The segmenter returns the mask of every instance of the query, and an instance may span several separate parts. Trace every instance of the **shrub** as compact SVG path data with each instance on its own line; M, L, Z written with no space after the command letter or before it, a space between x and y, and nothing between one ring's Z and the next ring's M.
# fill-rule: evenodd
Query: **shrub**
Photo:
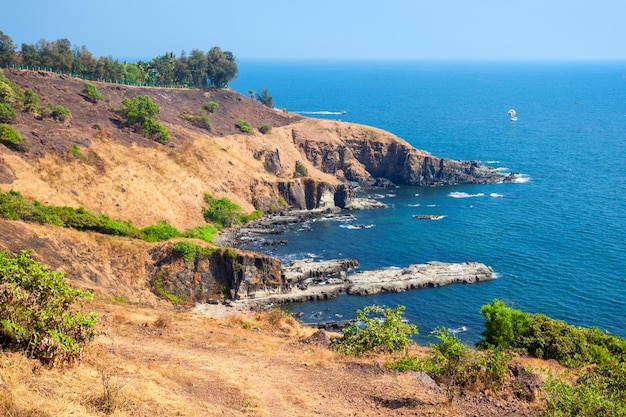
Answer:
M249 122L239 119L236 124L236 126L241 132L246 133L251 133L252 131L252 127Z
M173 252L182 258L186 264L193 264L197 256L200 251L200 246L193 243L184 241L173 243L172 248Z
M259 130L262 134L266 134L270 133L272 128L271 126L267 124L263 124L258 128Z
M103 99L102 95L93 84L89 83L85 83L84 86L84 90L87 96L91 101L95 103L96 102Z
M68 151L70 154L84 161L88 159L87 158L81 150L79 146L75 143L70 148Z
M459 387L479 389L488 388L499 389L508 373L508 366L511 356L497 349L485 351L476 351L463 344L457 336L450 333L449 329L439 328L432 332L439 342L430 345L430 355L422 360L412 356L401 357L387 364L388 368L394 370L412 370L425 372L439 383L445 385L448 396L453 397Z
M63 279L63 274L48 271L47 267L32 259L29 252L23 251L16 254L0 251L0 342L3 347L15 349L48 364L59 362L72 362L80 359L85 345L96 336L93 327L96 323L95 314L85 314L69 309L79 297L87 297L91 294L70 287Z
M146 95L142 95L131 99L125 98L122 102L122 106L117 110L121 115L126 118L126 125L130 127L137 132L141 133L145 136L156 140L162 143L169 142L169 131L157 121L157 117L159 110L159 106L155 103Z
M165 220L161 220L156 224L148 226L140 230L143 234L143 239L149 242L158 242L181 236L181 234L176 228L172 226Z
M205 200L209 207L203 209L203 214L206 221L214 223L219 230L223 227L230 227L246 221L246 215L241 211L241 207L237 204L224 197L217 199L213 198L210 193L205 193Z
M547 394L546 398L547 408L541 416L568 416L572 417L581 416L600 416L621 417L626 415L626 362L588 369L574 384L566 382L562 378L549 377L543 388Z
M410 336L418 333L416 325L405 323L402 319L405 306L399 305L393 309L383 306L371 305L357 311L356 321L343 329L343 335L332 342L331 349L343 354L360 356L372 352L379 353L383 352L387 353L401 351L411 343Z
M5 123L9 124L15 122L17 117L15 110L8 104L4 103L0 103L0 123Z
M141 128L141 133L145 136L149 138L157 141L161 143L167 143L169 140L169 133L166 128L155 119L147 119Z
M197 115L185 114L182 116L186 119L184 120L190 121L193 125L206 130L211 130L211 123L208 117L204 115Z
M71 117L71 113L69 109L61 105L51 105L44 106L39 108L39 113L42 118L51 118L55 120L60 122L64 122Z
M296 161L296 165L295 170L296 176L306 177L308 175L308 171L305 165L300 161Z
M209 242L213 242L215 233L217 233L217 229L211 225L205 225L186 230L183 234L183 237L200 239Z
M542 314L531 314L507 308L501 300L494 300L490 305L486 305L481 308L481 313L485 316L487 329L483 334L486 339L479 344L483 346L490 346L502 349L511 348L520 353L546 359L553 359L565 365L576 365L593 363L602 364L617 361L624 361L626 357L626 339L611 335L596 329L581 328L570 325L562 321L552 319Z
M0 123L0 143L9 148L19 152L27 152L29 147L28 139L24 137L11 126L7 124Z
M207 102L205 102L203 106L206 110L212 113L219 107L218 103L211 101Z
M11 105L19 103L19 96L18 92L19 88L15 84L11 82L7 79L2 76L0 79L0 102L6 103Z
M267 89L263 88L260 94L257 94L256 97L257 101L270 108L274 108L273 99L273 98L269 93Z
M24 93L24 98L23 103L24 111L31 112L29 113L34 113L38 112L40 100L39 96L35 92L29 88L25 88Z

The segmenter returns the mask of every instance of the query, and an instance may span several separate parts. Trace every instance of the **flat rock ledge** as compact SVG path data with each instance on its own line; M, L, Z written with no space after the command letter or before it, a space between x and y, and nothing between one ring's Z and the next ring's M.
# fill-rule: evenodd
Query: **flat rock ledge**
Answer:
M292 302L315 301L330 299L342 294L357 295L370 295L382 292L400 292L418 288L437 287L457 283L469 284L492 280L494 276L493 268L477 262L454 263L432 262L411 265L405 268L391 267L353 273L347 273L358 266L357 260L353 258L315 262L309 259L294 261L282 267L286 285L280 292L266 291L257 291L237 300L237 303L259 306Z

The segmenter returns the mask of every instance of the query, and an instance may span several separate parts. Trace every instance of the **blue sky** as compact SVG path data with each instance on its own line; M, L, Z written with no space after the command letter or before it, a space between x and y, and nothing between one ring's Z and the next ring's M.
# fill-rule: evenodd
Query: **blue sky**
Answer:
M84 45L96 56L112 56L119 59L150 58L169 52L179 53L195 49L207 51L214 46L233 52L238 59L311 59L504 60L626 60L626 0L444 0L225 0L219 1L193 0L111 0L104 2L68 0L61 2L45 0L12 0L3 5L0 17L0 30L11 37L18 47L23 43L32 44L42 38L51 41L67 37L75 47Z

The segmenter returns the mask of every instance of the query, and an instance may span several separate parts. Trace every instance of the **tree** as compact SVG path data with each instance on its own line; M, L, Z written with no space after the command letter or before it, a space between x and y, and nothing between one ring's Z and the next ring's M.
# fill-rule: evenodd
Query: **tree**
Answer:
M209 80L216 88L225 88L229 82L236 77L238 71L234 56L233 56L232 52L224 52L218 47L214 47L207 53L207 76Z
M192 84L199 87L205 87L208 82L207 75L208 67L208 63L206 54L202 51L197 49L193 49L187 59L187 63L191 76Z
M11 38L7 35L0 31L0 66L3 66L16 63L17 61L16 46Z
M267 89L263 88L261 91L261 93L257 93L256 97L257 101L270 108L274 108L273 99L273 98L269 93Z

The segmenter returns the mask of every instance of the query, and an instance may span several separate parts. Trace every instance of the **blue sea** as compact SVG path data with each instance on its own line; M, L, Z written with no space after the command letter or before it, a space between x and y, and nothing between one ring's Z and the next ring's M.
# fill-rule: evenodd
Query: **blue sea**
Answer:
M419 326L418 343L433 342L428 333L440 326L469 329L458 335L469 344L478 341L485 326L479 308L497 298L515 308L560 319L575 325L599 328L626 337L626 62L282 62L240 61L238 77L230 87L246 94L267 89L276 107L311 117L327 118L375 126L396 134L417 148L450 159L477 160L506 172L520 172L522 183L439 187L403 187L366 191L390 206L386 209L355 212L352 222L316 221L295 227L282 237L289 245L260 248L281 259L357 257L362 270L432 261L454 262L475 261L490 265L498 275L495 280L474 285L456 285L365 297L343 296L328 301L288 305L289 311L302 312L303 323L352 319L357 309L370 304L406 305L405 317ZM440 220L417 220L415 214L441 215ZM517 111L518 121L511 121L507 113L511 107Z

